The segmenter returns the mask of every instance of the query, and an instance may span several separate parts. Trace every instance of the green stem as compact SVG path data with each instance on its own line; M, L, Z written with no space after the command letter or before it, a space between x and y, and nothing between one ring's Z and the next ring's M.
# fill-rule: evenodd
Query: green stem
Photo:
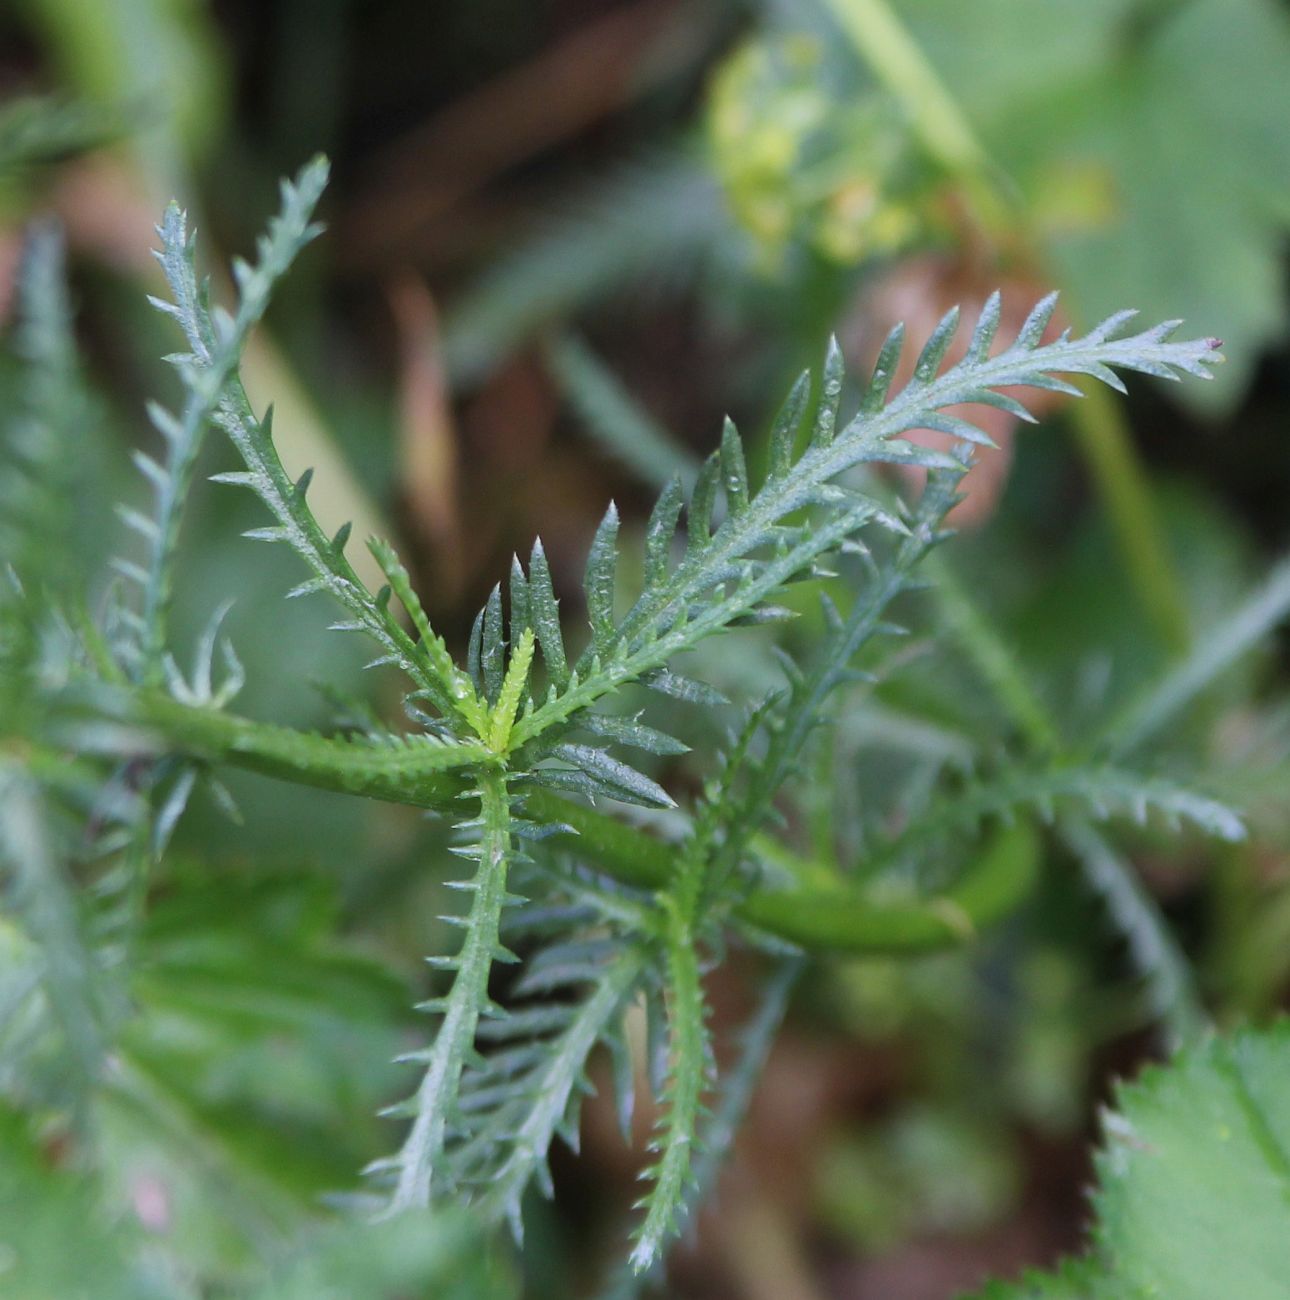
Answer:
M1093 747L1116 757L1134 751L1172 722L1203 692L1211 686L1234 663L1261 642L1290 616L1290 555L1276 565L1261 584L1239 604L1214 621L1210 631L1192 647L1191 653L1165 676L1115 714L1096 736Z
M680 1218L682 1229L700 1206L707 1203L724 1161L728 1158L777 1035L788 1007L789 997L804 968L804 958L792 957L783 960L767 983L763 999L753 1019L741 1033L738 1058L722 1080L718 1103L700 1134ZM601 1300L635 1300L647 1289L656 1290L663 1270L661 1260L644 1273L637 1273L626 1260L612 1277Z
M629 1260L637 1275L650 1270L660 1258L664 1242L673 1234L683 1217L686 1190L691 1178L691 1157L702 1108L702 1099L711 1081L711 1047L707 1028L694 922L684 905L668 897L666 939L668 1023L670 1030L670 1071L663 1098L667 1112L655 1135L660 1158L652 1171L654 1183L647 1197L648 1209Z
M1108 513L1131 579L1150 621L1171 656L1186 654L1191 638L1185 600L1150 493L1143 465L1135 450L1121 403L1108 391L1091 385L1083 400L1072 404L1068 412L1079 446Z
M460 769L495 762L496 756L482 744L436 741L424 736L381 744L363 739L331 738L245 718L220 710L186 704L158 691L127 692L110 690L97 692L93 703L99 713L158 732L160 743L176 746L189 756L209 762L224 762L282 780L376 799L427 808L442 807L465 788Z
M1016 203L956 100L887 0L822 0L863 60L905 111L923 148L962 185L982 230L1015 246L1038 279L1050 280L1048 260L1024 210ZM1110 394L1098 391L1075 405L1073 421L1079 446L1110 517L1129 575L1158 634L1172 654L1185 653L1189 640L1185 601L1121 408Z
M993 840L953 887L937 898L910 900L879 900L843 883L830 888L754 889L733 911L738 920L809 949L863 954L931 950L962 945L981 928L1000 919L1019 906L1032 889L1038 852L1033 830L1020 825ZM614 878L639 887L664 887L674 878L677 849L581 805L576 805L540 790L525 796L528 814L546 823L565 823L578 835L578 850Z
M414 1100L414 1122L395 1162L399 1174L388 1212L429 1206L432 1175L442 1156L448 1121L455 1114L461 1075L474 1047L480 1012L498 1014L488 997L488 978L499 947L500 916L507 897L506 882L510 851L510 811L505 775L486 770L479 779L481 833L479 866L462 948L454 963L457 970L448 996L432 1007L444 1016L432 1048L423 1054L427 1069Z
M987 155L952 96L911 35L886 0L822 0L858 52L899 103L903 105L916 132L928 152L951 172L968 174L982 171L988 163Z
M737 918L809 950L856 954L895 954L932 951L961 945L975 938L980 929L1007 916L1031 893L1039 858L1039 840L1032 826L1020 822L988 840L975 861L952 887L936 898L901 901L876 901L845 885L827 890L754 891L735 911Z
M935 598L950 629L1009 718L1025 738L1030 748L1040 753L1057 752L1061 747L1061 740L1055 725L1028 681L1016 656L1008 650L996 630L982 614L942 556L934 552L924 559L925 569L932 581Z
M1131 866L1085 821L1073 817L1063 824L1064 837L1083 865L1085 879L1096 890L1121 933L1144 982L1153 1013L1158 1018L1171 1052L1199 1039L1212 1028L1198 992L1190 965L1156 902Z
M102 691L94 699L101 714L156 730L161 741L204 761L223 762L288 781L418 807L447 808L481 771L491 779L502 779L493 754L480 746L433 744L424 740L384 745L307 734L176 701L159 693ZM1023 901L1032 880L1034 864L1017 855L985 853L956 886L937 899L877 902L851 887L753 891L734 911L737 919L807 948L859 953L917 951L958 945ZM547 825L566 825L577 838L570 844L600 869L625 884L648 889L664 888L674 880L677 848L592 809L536 788L524 791L524 815ZM480 766L462 766L474 762L477 748Z

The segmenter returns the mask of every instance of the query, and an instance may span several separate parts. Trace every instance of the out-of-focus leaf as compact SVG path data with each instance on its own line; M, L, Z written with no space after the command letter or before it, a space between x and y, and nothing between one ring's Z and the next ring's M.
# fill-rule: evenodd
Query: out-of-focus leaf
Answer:
M116 1222L102 1205L90 1180L75 1173L57 1169L51 1156L42 1150L22 1117L0 1108L0 1145L5 1157L0 1163L0 1294L18 1300L164 1300L173 1300L176 1294L147 1279L131 1259L136 1225L118 1209Z
M376 1224L356 1223L319 1232L311 1244L280 1268L267 1283L250 1291L246 1300L398 1300L413 1296L433 1296L435 1300L503 1300L516 1294L515 1287L481 1241L476 1227L463 1215L429 1217L415 1213Z
M165 171L173 166L172 139L196 153L211 142L224 122L228 82L223 69L223 52L211 19L203 7L171 0L107 0L87 5L77 0L20 0L17 9L48 47L67 84L90 100L103 105L138 103L154 128L138 137L139 148Z
M1290 1171L1290 1022L1283 1021L1270 1032L1246 1032L1231 1038L1216 1038L1178 1055L1169 1065L1152 1067L1118 1093L1116 1109L1104 1118L1105 1141L1097 1160L1095 1255L1054 1278L1032 1277L1016 1287L988 1287L977 1300L1055 1300L1161 1296L1176 1300L1210 1300L1223 1295L1247 1300L1280 1300L1290 1273L1290 1246L1286 1195Z
M158 904L147 928L134 990L143 1012L130 1034L131 1051L200 1092L196 1077L206 1080L206 1100L213 1104L237 1099L240 1106L289 1111L295 1123L323 1123L352 1106L361 1114L364 1097L375 1104L395 1075L385 1065L398 1049L398 1025L408 994L402 983L374 961L335 940L332 893L323 881L288 877L240 879L228 873L190 886Z
M1168 1295L1176 1300L1209 1300L1222 1294L1257 1300L1283 1297L1290 1272L1290 1217L1286 1202L1290 1172L1290 1022L1268 1033L1243 1033L1231 1039L1215 1039L1198 1050L1181 1055L1168 1067L1154 1067L1120 1093L1116 1112L1106 1120L1106 1141L1097 1163L1100 1188L1095 1198L1103 1246L1129 1293Z
M321 880L278 875L198 877L182 871L168 895L158 899L140 940L132 992L138 1013L125 1028L102 1117L114 1157L107 1163L123 1197L145 1182L188 1257L225 1267L248 1247L262 1251L265 1233L297 1229L317 1213L321 1196L353 1187L357 1171L376 1154L387 1135L377 1114L398 1080L393 1058L403 1046L398 1027L409 993L387 970L337 939L333 891Z
M1208 406L1232 403L1242 391L1261 347L1283 332L1282 258L1290 205L1290 86L1290 22L1282 8L1262 0L1209 0L1180 7L1137 58L1112 67L1089 99L1096 109L1074 118L1068 152L1104 159L1114 180L1117 214L1105 230L1059 242L1057 250L1067 281L1079 286L1080 301L1092 315L1113 301L1130 301L1148 314L1168 300L1170 314L1200 323L1223 338L1230 363L1205 392L1190 391L1186 399Z
M542 326L631 285L648 281L650 289L690 287L696 266L728 230L715 185L704 171L683 155L667 154L631 163L595 183L580 197L543 221L533 235L504 254L450 308L445 323L445 356L451 377L460 384L483 378L506 354Z
M1179 316L1222 337L1229 362L1211 385L1182 392L1182 400L1213 408L1237 400L1261 348L1283 331L1281 259L1290 212L1290 15L1274 0L1201 0L1153 7L1122 0L1092 0L1073 7L1046 0L986 0L966 6L951 0L907 0L901 5L937 68L959 97L990 149L1049 220L1048 242L1080 313L1093 320L1127 302L1149 315ZM1097 189L1077 203L1068 220L1050 210L1053 193Z
M8 181L13 173L40 166L60 162L103 145L126 131L126 121L101 106L52 96L25 96L0 108L0 179Z
M1016 1284L992 1283L977 1295L976 1300L1114 1300L1123 1293L1116 1291L1097 1265L1089 1261L1066 1261L1056 1272L1047 1274L1029 1273Z

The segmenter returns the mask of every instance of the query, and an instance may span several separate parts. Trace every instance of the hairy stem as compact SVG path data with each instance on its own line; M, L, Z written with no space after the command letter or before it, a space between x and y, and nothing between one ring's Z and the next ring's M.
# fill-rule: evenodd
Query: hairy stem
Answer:
M678 1227L690 1181L693 1149L701 1110L701 1099L711 1080L711 1054L698 961L697 940L692 920L681 906L669 906L666 934L667 982L670 1068L666 1096L667 1112L656 1141L661 1156L653 1170L647 1215L639 1230L629 1263L637 1273L647 1271L659 1257L664 1243Z
M467 787L467 772L444 767L438 751L466 760L474 747L430 742L382 745L310 735L182 703L156 693L102 693L95 696L101 714L156 730L165 743L207 761L221 761L281 779L412 806L444 809ZM1033 865L1023 858L986 854L942 897L904 901L876 901L844 883L829 889L754 890L733 911L738 919L807 948L860 953L928 950L958 945L1020 904L1033 881ZM540 824L570 828L553 837L620 882L642 888L663 888L673 879L677 849L648 834L584 805L535 788L524 791L526 816Z
M504 774L486 770L479 779L481 835L479 867L473 884L474 896L450 994L437 1007L444 1017L431 1049L422 1055L427 1069L414 1101L414 1123L395 1162L399 1174L388 1212L429 1206L432 1177L443 1151L447 1125L455 1111L462 1072L473 1049L479 1016L494 1009L488 997L488 981L494 957L498 953L500 917L505 901L511 835L509 801Z
M1068 413L1080 448L1101 496L1124 556L1127 572L1135 586L1153 627L1171 655L1185 654L1190 642L1189 621L1181 585L1150 492L1146 473L1134 446L1122 405L1110 392L1091 389L1088 402L1077 405Z
M804 958L792 957L782 961L766 985L762 1001L753 1019L743 1030L738 1058L722 1081L717 1107L702 1129L700 1149L692 1163L692 1178L685 1195L682 1218L687 1220L697 1207L705 1204L715 1188L722 1165L728 1157L787 1010L790 994L804 968ZM633 1300L660 1277L663 1271L662 1261L640 1274L628 1262L618 1269L603 1294L601 1300Z
M442 808L467 787L461 770L495 762L495 756L484 744L443 740L423 734L372 741L366 738L328 737L241 717L224 710L187 704L158 691L127 692L107 689L94 693L95 712L144 729L143 742L155 731L158 744L177 747L184 754L210 762L224 762L282 780L350 794L419 807Z
M1096 890L1126 942L1133 962L1145 983L1152 1011L1159 1020L1170 1051L1199 1039L1210 1026L1189 965L1155 899L1150 895L1133 869L1086 821L1071 817L1063 826L1064 839L1083 865L1085 877Z

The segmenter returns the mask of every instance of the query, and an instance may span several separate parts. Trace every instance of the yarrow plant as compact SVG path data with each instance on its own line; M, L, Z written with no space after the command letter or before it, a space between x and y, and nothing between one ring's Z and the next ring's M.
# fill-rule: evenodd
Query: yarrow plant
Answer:
M657 1119L629 1261L631 1275L648 1277L709 1189L803 962L815 953L914 953L964 942L1024 900L1037 866L1035 814L1050 819L1088 861L1161 992L1159 1011L1184 1038L1198 1015L1178 990L1171 942L1094 822L1155 815L1225 840L1242 836L1241 818L1226 805L1135 766L1134 748L1204 685L1203 675L1142 703L1135 740L1072 752L1040 743L947 786L914 822L872 837L854 868L796 855L792 797L812 750L849 693L898 666L895 606L923 585L974 450L991 442L963 411L984 404L1030 420L1016 389L1078 394L1070 375L1122 388L1117 371L1204 378L1219 357L1216 340L1176 341L1176 321L1132 333L1132 311L1046 341L1056 297L1038 302L1014 339L999 340L1000 298L987 301L960 361L943 364L961 323L951 311L921 348L908 384L891 391L905 339L894 330L845 418L841 352L831 346L817 387L799 378L770 432L764 477L751 476L742 439L730 421L688 492L673 478L647 518L640 565L627 571L612 503L591 539L583 587L588 630L570 639L541 541L491 590L459 665L432 626L392 545L367 541L385 582L372 592L349 560L350 527L328 536L309 506L310 471L292 479L277 455L270 411L256 414L238 376L241 355L276 283L319 229L312 220L328 171L319 159L288 184L254 263L234 262L235 304L214 305L183 212L172 204L157 231L169 297L154 301L182 333L179 406L149 408L161 450L136 453L153 508L121 511L134 539L101 614L91 618L47 555L42 511L57 511L57 467L78 420L56 235L41 233L28 251L21 346L31 378L7 479L5 582L0 617L6 736L0 755L0 859L7 874L7 906L46 956L32 967L42 1010L76 1069L65 1081L68 1105L91 1126L92 1098L129 1029L130 1002L120 994L150 908L150 880L193 789L227 764L296 783L432 810L453 824L466 902L457 947L428 955L437 983L425 1003L425 1044L405 1056L408 1096L390 1109L391 1154L371 1165L359 1210L376 1221L459 1204L522 1235L525 1191L552 1188L547 1159L557 1137L575 1146L590 1060L603 1044L613 1062L621 1119L630 1126L636 1069L627 1013L643 1007ZM258 497L265 519L246 536L292 549L304 568L289 597L321 595L403 680L408 726L324 736L250 720L232 710L244 674L215 618L185 673L169 626L178 538L208 427L228 436L241 466L213 477ZM780 649L780 685L763 698L728 700L685 663L688 651L746 626L783 623L805 608L792 586L818 584L821 632L801 656ZM718 1074L704 983L731 942L765 951L772 967L764 999L731 1066ZM913 503L900 504L864 468L887 463L926 469L926 486ZM923 428L951 435L954 451L928 450L905 436ZM707 716L727 738L714 749L696 720ZM674 702L662 719L649 701Z

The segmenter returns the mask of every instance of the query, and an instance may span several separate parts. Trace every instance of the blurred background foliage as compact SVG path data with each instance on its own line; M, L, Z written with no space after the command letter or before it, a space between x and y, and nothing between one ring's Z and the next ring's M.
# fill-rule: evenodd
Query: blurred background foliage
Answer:
M169 331L143 301L157 286L151 227L171 193L191 207L207 255L246 249L273 204L276 179L321 149L336 162L324 214L331 230L290 279L249 356L248 389L275 406L287 467L317 466L313 501L322 519L399 536L434 622L459 646L490 586L539 529L568 593L607 495L639 529L649 488L709 450L727 409L748 429L764 428L788 382L834 332L857 368L898 318L919 339L952 302L975 306L998 284L1016 312L1053 284L1074 324L1128 304L1226 340L1218 382L1052 406L1046 426L1017 437L1003 412L964 507L943 597L906 612L916 630L904 671L851 708L821 763L821 807L799 809L809 849L855 858L865 818L915 819L926 790L1020 743L983 684L976 616L1018 650L1039 695L1068 736L1088 735L1250 590L1288 540L1290 375L1284 257L1290 217L1290 6L1275 0L485 0L455 5L394 0L8 0L0 16L0 317L9 315L24 226L50 212L66 226L84 365L71 565L90 571L114 502L140 495L127 463L147 393L169 394ZM116 1082L95 1095L104 1145L95 1186L63 1146L71 1082L39 1064L49 1045L19 1015L35 959L21 930L2 922L0 1292L22 1297L506 1295L508 1264L476 1281L468 1224L444 1222L431 1234L314 1239L324 1208L390 1140L376 1110L398 1090L392 1058L416 1031L407 1009L444 909L442 832L408 812L230 777L241 825L207 800L180 828L143 940ZM799 991L716 1207L676 1263L675 1295L927 1300L1053 1257L1079 1242L1090 1133L1110 1080L1159 1050L1150 999L1059 839L1052 841L1040 892L1026 912L963 954L818 964ZM1270 1018L1290 984L1290 711L1284 642L1229 672L1151 756L1247 808L1254 836L1241 846L1135 838L1130 859L1171 919L1217 1021ZM218 599L237 596L227 623L248 670L245 711L309 727L389 709L382 683L308 603L282 603L293 561L240 540L255 506L226 492L201 496L190 515L177 617L193 634ZM526 1295L564 1297L591 1287L613 1255L635 1165L605 1112L591 1110L580 1165L557 1168L557 1205L534 1210L523 1265ZM769 682L767 643L704 664L710 681ZM749 998L743 961L716 973L717 1002L733 1022ZM925 670L920 653L938 629L959 658L953 675ZM1270 625L1290 601L1281 569L1266 588ZM18 382L9 356L0 373L6 403Z

